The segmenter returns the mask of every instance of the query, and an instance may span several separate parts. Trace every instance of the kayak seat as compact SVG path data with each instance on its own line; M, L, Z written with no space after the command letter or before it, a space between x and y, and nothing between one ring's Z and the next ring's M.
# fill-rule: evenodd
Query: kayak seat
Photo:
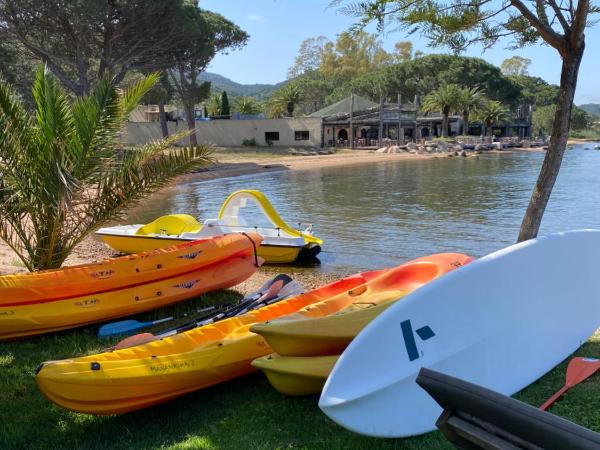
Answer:
M188 232L198 232L202 226L193 216L185 214L175 214L162 216L151 222L141 227L136 231L136 235L149 235L153 234L166 235L179 235Z

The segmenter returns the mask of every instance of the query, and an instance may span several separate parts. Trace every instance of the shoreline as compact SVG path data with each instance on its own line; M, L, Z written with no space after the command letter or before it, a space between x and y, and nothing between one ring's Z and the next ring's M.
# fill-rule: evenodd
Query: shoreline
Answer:
M425 154L410 154L406 153L390 154L383 154L365 150L342 150L338 153L327 155L293 156L286 154L279 155L269 154L265 157L260 155L252 156L238 156L216 152L216 161L212 166L200 171L180 177L179 180L193 179L195 181L205 181L246 175L289 170L309 170L319 168L348 166L391 161L412 161L438 158L443 155Z
M567 141L567 145L576 145L594 143L599 143L600 141L599 139L585 138L569 138Z
M179 183L189 181L206 181L240 176L289 170L311 170L320 168L350 166L400 161L417 161L437 159L447 159L450 155L454 157L451 152L418 154L404 153L377 153L371 150L356 150L342 149L336 153L327 155L294 156L284 153L255 151L251 152L230 153L215 150L215 163L204 170L180 176L171 184L143 201L152 201L153 195L168 195L170 189L174 189ZM78 245L74 249L72 253L65 262L65 266L92 263L119 255L103 243L93 235L89 235ZM27 271L15 253L4 243L0 242L0 275L22 272ZM541 148L497 150L487 151L483 154L509 154L523 152L544 152ZM331 274L311 271L317 279L330 279ZM480 156L477 154L469 153L469 158ZM268 274L269 270L264 270L260 272ZM286 270L294 269L286 267Z
M286 154L279 155L272 153L262 154L258 151L244 156L240 155L215 152L217 156L214 164L206 169L179 177L178 180L186 180L202 181L287 170L310 170L320 168L350 166L384 162L407 161L416 161L434 159L445 159L449 157L455 157L453 152L427 153L377 153L372 150L359 150L341 149L338 153L327 155L293 156ZM524 152L541 152L546 151L538 147L500 150L487 150L482 154L508 154ZM468 157L476 157L480 154L468 152Z

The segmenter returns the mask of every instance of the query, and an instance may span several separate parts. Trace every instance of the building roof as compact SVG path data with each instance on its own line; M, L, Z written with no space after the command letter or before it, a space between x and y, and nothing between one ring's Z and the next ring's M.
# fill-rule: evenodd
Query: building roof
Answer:
M399 119L403 122L414 123L417 113L417 107L413 104L403 104L400 108L400 118L399 115L398 105L389 104L385 104L382 113L383 122L397 124ZM353 120L356 125L369 125L378 124L380 119L379 106L377 106L361 110L354 111ZM350 114L341 112L336 114L326 116L322 118L323 125L346 125L350 123Z
M309 115L309 117L322 117L334 115L342 113L349 113L351 108L351 96L350 96L333 104L325 107ZM354 94L354 111L365 110L376 106L378 104L366 98Z

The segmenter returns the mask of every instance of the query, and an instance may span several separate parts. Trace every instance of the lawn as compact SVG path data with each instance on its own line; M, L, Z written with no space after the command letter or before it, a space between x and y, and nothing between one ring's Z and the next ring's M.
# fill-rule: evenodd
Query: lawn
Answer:
M340 428L323 415L317 407L317 397L287 398L272 389L261 372L194 393L162 405L121 416L97 417L64 411L47 401L36 388L34 377L35 368L41 361L64 358L95 352L107 346L108 342L99 342L95 335L97 326L87 328L19 341L0 344L0 449L7 449L134 449L166 448L173 449L318 448L362 448L435 449L452 448L437 432L413 439L386 440L363 437ZM572 390L552 408L552 412L600 432L600 376L595 376ZM537 405L561 386L564 380L566 362L515 397ZM191 311L201 306L240 298L235 290L206 295L180 305L136 316L145 320ZM583 356L600 356L600 338L593 338L576 353Z

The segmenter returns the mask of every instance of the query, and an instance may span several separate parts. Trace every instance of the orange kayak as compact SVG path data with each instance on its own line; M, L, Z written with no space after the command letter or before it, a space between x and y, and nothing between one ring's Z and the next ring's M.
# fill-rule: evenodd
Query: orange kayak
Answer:
M348 277L296 297L281 301L237 317L201 327L156 341L130 348L64 360L46 362L39 366L36 378L39 389L49 400L66 409L93 414L110 414L123 413L144 408L173 399L182 395L244 375L256 370L250 365L254 359L273 353L263 337L250 331L252 325L286 316L311 305L354 291L358 291L389 271L377 270Z
M257 268L254 256L234 256L214 264L200 268L190 272L132 287L127 287L116 290L47 302L40 302L8 307L0 307L0 339L9 339L41 334L85 325L158 308L214 290L228 288L240 283L254 274Z
M454 269L470 262L473 259L465 255L452 253L442 253L419 258L381 272L378 276L366 282L359 287L344 291L321 302L306 307L291 315L267 322L253 325L250 330L264 337L274 352L284 356L303 356L336 355L342 352L351 341L367 324L395 302L416 289Z
M76 297L130 287L172 277L204 267L233 256L253 255L263 239L257 234L251 233L246 235L233 234L194 241L169 247L107 260L97 263L36 272L0 276L0 306L15 306Z

